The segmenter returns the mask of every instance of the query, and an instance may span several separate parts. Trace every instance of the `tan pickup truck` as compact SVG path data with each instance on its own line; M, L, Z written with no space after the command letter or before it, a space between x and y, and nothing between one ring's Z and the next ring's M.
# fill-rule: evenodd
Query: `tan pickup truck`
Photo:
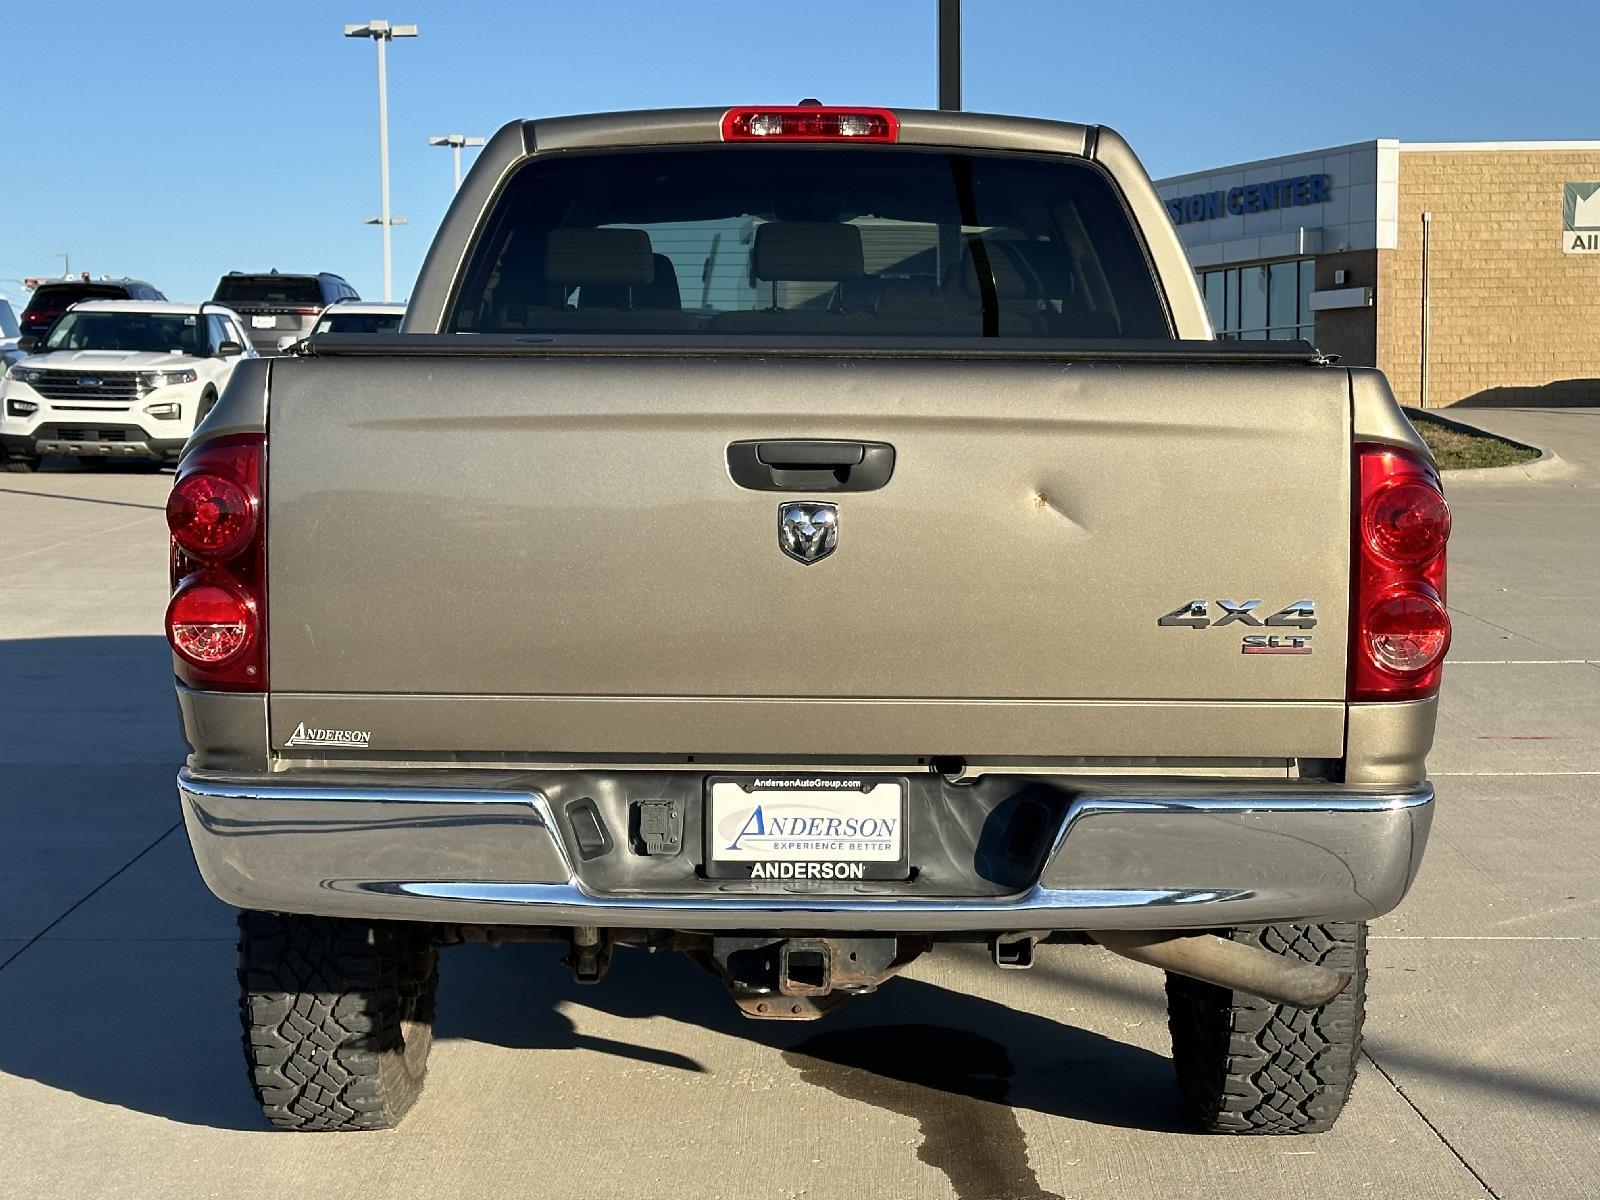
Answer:
M1326 1130L1344 1105L1356 1068L1364 1005L1366 923L1399 904L1419 867L1434 801L1425 770L1449 628L1444 601L1448 513L1433 464L1377 371L1340 368L1305 343L1217 341L1168 216L1128 146L1110 129L1006 117L811 105L613 114L512 123L491 140L442 223L399 334L318 336L286 358L245 362L187 449L169 504L174 594L166 617L189 756L178 783L193 851L209 887L241 912L241 977L250 1073L270 1121L299 1130L384 1128L405 1114L424 1079L440 948L475 939L560 939L578 980L599 981L617 950L675 948L694 956L752 1019L807 1019L879 986L941 942L985 943L999 968L1028 968L1040 941L1102 948L1166 970L1177 1084L1200 1127L1237 1133Z

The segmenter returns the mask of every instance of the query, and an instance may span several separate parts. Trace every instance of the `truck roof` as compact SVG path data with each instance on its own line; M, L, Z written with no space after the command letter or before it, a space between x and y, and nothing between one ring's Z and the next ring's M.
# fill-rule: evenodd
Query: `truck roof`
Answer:
M201 304L168 301L126 300L102 300L83 300L73 305L71 311L146 313L166 315L195 315L200 312ZM224 305L208 301L205 306L209 312L224 312L237 317Z
M526 119L509 123L491 140L490 147L509 131L518 131L526 153L560 149L711 143L723 142L723 118L734 112L791 112L802 106L766 105L732 105L728 106L629 111ZM1029 117L937 110L826 105L816 111L883 112L892 114L899 126L893 141L899 144L1018 151L1035 151L1092 155L1101 127Z

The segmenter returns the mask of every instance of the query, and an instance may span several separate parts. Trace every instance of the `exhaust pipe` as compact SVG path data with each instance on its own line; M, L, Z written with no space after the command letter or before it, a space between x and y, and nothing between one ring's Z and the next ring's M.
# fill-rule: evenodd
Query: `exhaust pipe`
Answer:
M1246 992L1274 1002L1302 1008L1317 1008L1336 997L1350 981L1351 976L1330 968L1285 957L1273 952L1213 935L1166 932L1098 931L1088 935L1111 952L1131 960L1223 987Z

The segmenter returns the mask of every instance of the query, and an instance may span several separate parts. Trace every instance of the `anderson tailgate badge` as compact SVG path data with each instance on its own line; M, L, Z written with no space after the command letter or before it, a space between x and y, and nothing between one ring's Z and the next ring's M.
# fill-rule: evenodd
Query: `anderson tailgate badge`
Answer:
M368 749L372 735L370 731L333 729L308 727L301 721L285 743L287 747L310 746Z

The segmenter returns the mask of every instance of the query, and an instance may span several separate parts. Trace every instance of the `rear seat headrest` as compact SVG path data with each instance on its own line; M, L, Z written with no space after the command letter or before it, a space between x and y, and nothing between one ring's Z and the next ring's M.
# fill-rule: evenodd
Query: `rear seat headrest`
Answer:
M808 281L836 283L863 277L864 263L859 227L843 223L786 221L765 223L756 228L751 267L756 277L765 281Z
M974 249L981 249L992 274L996 295L1000 299L1062 299L1073 294L1072 260L1065 249L1053 243L971 238L965 248L959 270L959 286L967 295L976 296L980 292L974 254Z
M649 235L644 230L627 228L554 229L547 234L544 261L544 278L548 283L565 286L581 286L587 284L611 284L641 287L650 284L656 271Z

